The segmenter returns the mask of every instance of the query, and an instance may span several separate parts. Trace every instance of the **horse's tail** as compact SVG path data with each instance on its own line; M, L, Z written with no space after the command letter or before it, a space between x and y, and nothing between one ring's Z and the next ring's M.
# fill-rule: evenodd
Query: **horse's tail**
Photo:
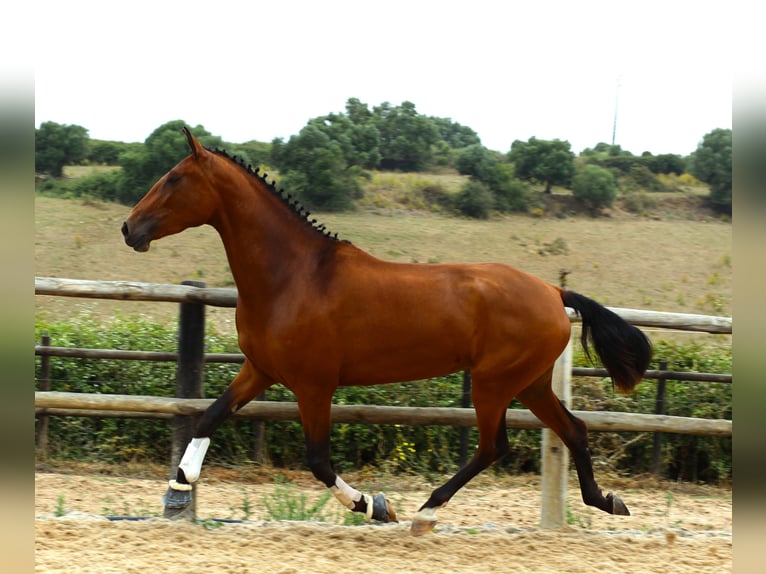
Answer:
M577 293L561 289L560 293L564 305L575 310L582 319L582 333L581 340L586 356L590 359L588 343L590 341L602 363L619 389L624 392L630 392L640 382L652 358L652 345L641 330L630 324L613 312L595 301Z

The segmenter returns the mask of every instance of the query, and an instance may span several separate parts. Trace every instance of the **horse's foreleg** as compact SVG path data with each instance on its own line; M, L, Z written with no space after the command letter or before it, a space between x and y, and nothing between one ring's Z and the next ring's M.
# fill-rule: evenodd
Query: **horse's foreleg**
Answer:
M442 486L433 491L429 498L413 517L411 527L411 534L417 536L423 535L432 531L436 524L436 511L445 506L455 493L480 472L507 453L509 449L505 418L506 403L497 395L482 393L481 388L477 386L474 378L473 400L476 411L479 434L479 444L476 452L469 462Z
M210 436L231 415L271 385L272 381L264 377L251 366L246 360L238 374L224 392L203 414L192 438L180 460L175 478L170 480L168 488L163 498L164 510L163 516L168 518L181 517L192 502L192 484L198 480L203 462L210 443Z
M550 378L542 378L519 394L517 398L535 414L542 422L559 436L571 452L577 473L583 502L587 505L598 508L608 513L618 515L631 515L626 506L619 497L611 493L604 495L595 481L589 448L587 428L584 422L573 415L552 391Z
M374 520L382 522L397 522L395 510L382 493L374 496L362 493L349 485L335 473L330 462L330 454L331 396L319 398L315 396L302 399L299 394L298 401L306 443L308 464L314 476L328 488L339 502L352 511L364 514L367 520Z

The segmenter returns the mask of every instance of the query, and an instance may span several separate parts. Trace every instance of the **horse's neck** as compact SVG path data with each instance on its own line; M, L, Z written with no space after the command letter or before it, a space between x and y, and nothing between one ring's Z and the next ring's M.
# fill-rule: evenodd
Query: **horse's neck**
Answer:
M287 207L269 190L256 181L248 181L246 185L228 189L220 195L225 198L217 215L212 223L220 235L224 245L232 274L240 292L258 293L260 297L268 297L271 292L277 292L303 268L308 267L325 242L330 241L311 228Z

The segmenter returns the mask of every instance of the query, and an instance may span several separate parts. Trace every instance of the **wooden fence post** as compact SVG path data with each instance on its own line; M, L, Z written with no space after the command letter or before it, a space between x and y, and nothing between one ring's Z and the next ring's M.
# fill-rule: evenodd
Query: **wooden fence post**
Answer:
M662 468L661 448L662 438L662 434L656 431L653 437L654 441L653 448L653 474L659 478ZM655 414L661 415L665 415L665 400L666 380L665 376L660 376L658 379L657 391L655 405ZM667 360L661 360L659 364L659 371L667 371Z
M43 461L47 460L48 456L48 438L49 418L46 414L39 416L39 423L37 435L37 447L39 454ZM40 380L40 391L50 391L50 356L44 355L41 357ZM50 337L46 332L41 337L41 346L50 346Z
M566 501L569 454L566 447L558 436L548 428L543 428L542 433L542 462L541 466L542 478L541 528L558 528L566 524ZM571 386L572 356L573 348L571 334L570 339L565 349L554 365L552 386L555 394L567 407L571 408Z
M179 318L178 354L175 397L180 398L204 398L203 380L204 360L205 305L196 303L180 303ZM188 444L192 438L197 424L201 415L190 416L174 415L172 422L171 477L175 478L180 460ZM196 484L192 484L193 501L191 509L191 518L196 517ZM197 281L182 281L181 285L205 287L205 283Z
M258 420L253 423L254 436L253 447L253 461L257 463L266 463L266 456L264 447L265 443L265 420ZM261 392L255 399L255 401L261 401L265 400L265 392Z
M466 464L468 457L469 436L470 430L468 427L461 427L460 431L459 458L459 464L461 467ZM470 371L463 371L463 380L461 402L461 408L471 408L471 387L472 383Z

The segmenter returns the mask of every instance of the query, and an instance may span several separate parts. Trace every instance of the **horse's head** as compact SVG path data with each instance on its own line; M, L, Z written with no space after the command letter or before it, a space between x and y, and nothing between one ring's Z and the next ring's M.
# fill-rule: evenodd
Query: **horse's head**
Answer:
M147 251L152 240L177 233L187 228L202 225L209 222L217 206L217 195L206 170L211 162L215 162L215 155L203 147L185 126L184 132L192 152L155 183L147 193L136 205L122 226L122 231L126 244L139 252Z

